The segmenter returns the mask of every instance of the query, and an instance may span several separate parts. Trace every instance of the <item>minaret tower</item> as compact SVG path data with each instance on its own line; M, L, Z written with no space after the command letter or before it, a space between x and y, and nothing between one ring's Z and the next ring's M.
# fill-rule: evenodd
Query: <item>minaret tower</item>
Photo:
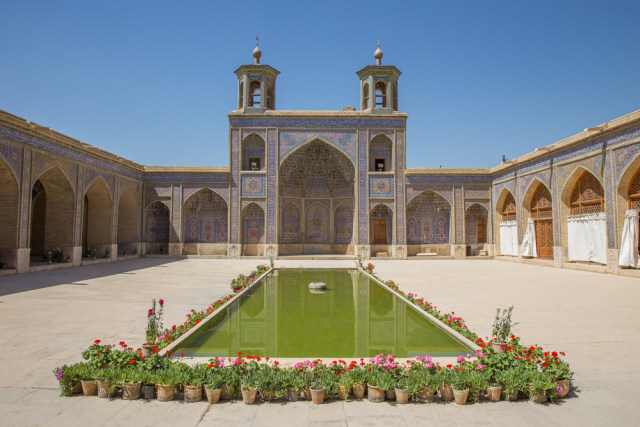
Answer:
M275 109L276 79L280 72L267 65L260 64L260 59L262 54L258 44L258 37L256 37L256 46L253 52L254 63L240 66L235 72L238 78L238 110L251 114L260 114L267 110L271 110Z
M397 86L398 79L401 73L395 66L391 65L385 66L381 64L383 56L383 52L380 48L380 42L378 38L378 46L374 53L374 58L377 65L369 65L358 71L357 74L360 79L361 106L361 110L369 110L374 114L390 114L394 111L398 111Z

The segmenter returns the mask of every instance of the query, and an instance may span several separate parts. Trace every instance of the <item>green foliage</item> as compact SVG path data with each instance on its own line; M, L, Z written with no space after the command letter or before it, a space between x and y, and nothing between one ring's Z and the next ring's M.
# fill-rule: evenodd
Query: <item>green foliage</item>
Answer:
M542 393L546 394L548 398L552 399L556 397L558 393L556 383L554 379L549 375L545 373L536 371L530 371L528 376L526 385L525 390L533 394Z
M511 327L517 325L517 323L512 323L511 317L513 309L513 305L511 305L506 309L502 309L502 313L500 308L497 309L496 315L493 326L492 332L492 336L500 342L507 342L511 333Z
M61 395L67 396L72 394L75 388L80 382L81 378L79 374L79 364L69 365L71 366L63 365L62 367L58 367L53 370L54 375L55 375L59 385L61 391Z

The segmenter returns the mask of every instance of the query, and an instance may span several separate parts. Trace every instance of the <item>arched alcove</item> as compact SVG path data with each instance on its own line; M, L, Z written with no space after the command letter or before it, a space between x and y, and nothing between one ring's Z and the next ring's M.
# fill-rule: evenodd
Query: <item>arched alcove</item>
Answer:
M146 208L146 230L145 234L146 244L146 253L151 254L168 254L168 247L170 236L170 211L166 204L159 201L155 201Z
M512 193L507 188L503 188L496 201L495 209L494 224L496 224L495 240L496 242L495 247L496 249L495 253L502 255L517 255L518 250L517 229L516 219L517 219L516 205L514 197ZM509 241L504 241L506 237Z
M118 219L117 234L118 254L134 255L139 253L140 233L140 220L141 220L139 199L131 186L127 187L120 196L118 207Z
M488 209L479 203L474 203L465 210L465 243L468 245L483 245L489 242L487 233L488 225Z
M265 170L266 167L265 162L265 142L260 136L255 133L252 133L243 139L241 147L242 153L242 170L249 171Z
M112 247L112 238L111 234L112 226L112 197L108 187L102 178L97 178L89 187L85 193L83 200L82 236L83 256L88 257L96 256L102 258L111 253Z
M16 255L18 232L18 224L19 192L18 183L14 174L2 157L0 157L0 220L2 224L0 228L0 264L6 264L8 268L15 268L17 260Z
M241 211L241 242L243 246L243 255L263 255L263 245L265 242L265 214L263 208L255 203L250 203Z
M407 207L407 241L410 256L419 253L437 253L441 255L450 255L450 245L451 205L444 197L430 190L426 190L410 201Z
M227 226L228 206L224 199L218 194L207 188L203 188L189 197L185 202L183 208L183 234L184 250L186 254L225 254L228 232Z
M370 245L391 245L393 240L393 212L386 204L378 204L372 208L370 212ZM375 254L375 249L371 251Z
M393 150L393 144L390 138L383 134L379 134L372 139L369 145L369 171L373 171L384 172L393 170L393 160L392 156Z

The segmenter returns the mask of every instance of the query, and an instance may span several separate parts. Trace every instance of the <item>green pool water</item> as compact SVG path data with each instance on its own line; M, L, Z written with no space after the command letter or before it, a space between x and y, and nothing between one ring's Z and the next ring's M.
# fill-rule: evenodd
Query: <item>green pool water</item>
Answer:
M433 356L454 356L469 353L470 348L462 344L406 303L356 270L275 270L186 339L174 352L192 356L235 356L239 350L245 355L305 358L369 357L381 353L404 357L429 354ZM328 289L321 293L311 292L308 287L309 282L325 282Z

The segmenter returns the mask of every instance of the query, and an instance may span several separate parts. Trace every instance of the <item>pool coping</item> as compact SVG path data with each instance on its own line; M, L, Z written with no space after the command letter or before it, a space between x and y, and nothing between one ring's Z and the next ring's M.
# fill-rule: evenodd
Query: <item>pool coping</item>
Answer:
M473 353L482 349L458 332L447 326L443 325L441 321L429 313L423 310L419 310L414 304L401 294L385 285L381 280L370 274L358 266L357 268L310 268L304 270L352 270L365 275L376 282L380 286L405 302L411 308L428 319L453 338L469 348ZM173 350L205 324L213 317L225 309L239 297L257 284L273 271L282 270L294 270L298 267L282 268L271 267L259 276L248 286L236 294L229 300L208 315L199 323L186 332L162 350L173 353ZM281 358L268 356L270 359L277 360L282 367L292 366L296 363L308 360L344 360L349 363L352 360L361 361L360 357L319 357ZM192 365L205 362L212 358L211 356L191 356L187 357L181 357L182 361L188 364ZM444 364L455 363L457 358L456 356L432 356L434 362ZM396 361L401 363L407 360L412 360L415 358L396 358ZM232 355L219 357L221 359L235 358ZM361 357L366 360L372 358L372 356Z

